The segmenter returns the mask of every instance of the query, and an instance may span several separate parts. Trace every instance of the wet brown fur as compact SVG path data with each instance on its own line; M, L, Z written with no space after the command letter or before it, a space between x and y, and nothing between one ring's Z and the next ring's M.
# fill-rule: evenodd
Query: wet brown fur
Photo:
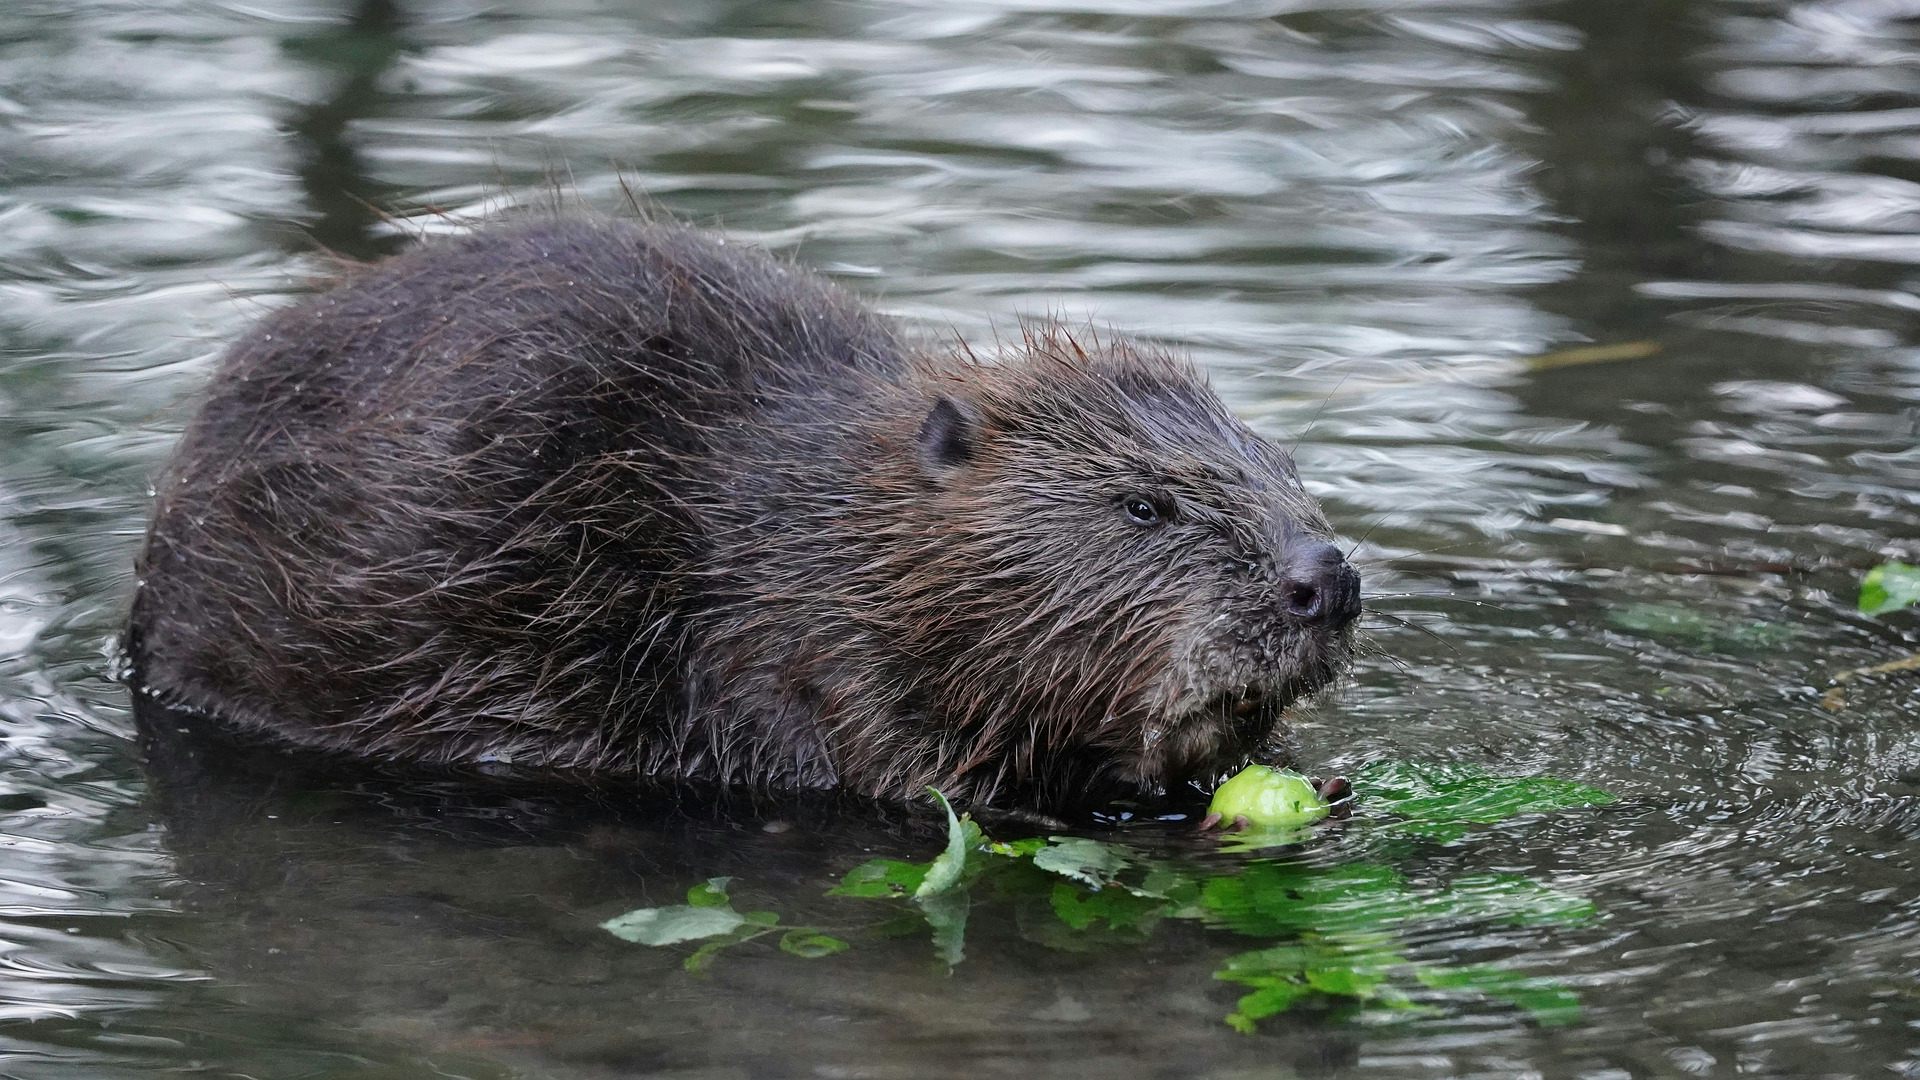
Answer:
M1289 545L1330 532L1285 454L1232 418L1188 363L1148 347L1037 323L1002 357L911 345L887 322L822 280L691 230L662 225L549 221L428 245L268 319L229 352L161 485L129 638L136 683L159 699L303 744L426 762L483 760L783 787L838 787L890 798L936 785L960 801L1051 809L1210 776L1264 750L1285 704L1327 682L1349 654L1348 630L1302 626L1278 601ZM1143 528L1122 510L1140 496L1167 510L1161 524ZM1252 694L1266 702L1252 719L1229 716L1221 702Z

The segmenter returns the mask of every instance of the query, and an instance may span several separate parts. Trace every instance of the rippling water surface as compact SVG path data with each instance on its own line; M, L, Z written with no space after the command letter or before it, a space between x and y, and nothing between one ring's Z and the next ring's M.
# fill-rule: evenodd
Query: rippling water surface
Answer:
M183 1074L240 1077L1643 1075L1920 1075L1920 683L1912 672L1835 678L1920 649L1920 617L1856 613L1860 574L1890 556L1920 561L1920 12L1915 0L1702 0L1377 2L1038 0L495 5L442 0L212 3L11 0L0 13L0 1074L33 1078ZM1504 927L1457 921L1407 938L1411 954L1554 977L1584 1002L1576 1022L1551 1026L1493 1002L1457 1000L1381 1022L1307 1008L1238 1035L1219 1022L1239 992L1210 976L1234 945L1193 929L1136 948L1050 953L980 912L961 968L938 972L922 939L811 961L745 951L692 978L674 953L620 946L592 924L718 874L802 917L836 876L876 852L924 859L939 842L913 825L846 815L646 814L608 800L160 758L146 765L111 661L152 476L223 340L324 273L327 251L367 258L526 198L617 204L622 180L650 202L817 265L909 321L983 340L1022 311L1090 316L1194 353L1244 416L1298 448L1303 470L1367 560L1377 646L1348 687L1300 718L1308 759L1347 772L1390 759L1584 780L1620 796L1611 807L1516 819L1449 842L1379 849L1409 881L1508 870L1593 902L1586 924Z

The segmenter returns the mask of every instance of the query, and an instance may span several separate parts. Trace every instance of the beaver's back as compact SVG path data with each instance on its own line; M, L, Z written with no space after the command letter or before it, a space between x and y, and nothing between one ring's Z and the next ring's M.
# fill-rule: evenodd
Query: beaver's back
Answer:
M706 456L770 407L858 390L902 369L901 349L889 326L828 284L686 229L647 225L547 221L427 247L268 319L228 353L162 484L129 639L138 682L155 696L307 743L436 760L490 756L614 768L643 741L640 729L676 703L688 615L700 605L681 569L698 555L714 475Z

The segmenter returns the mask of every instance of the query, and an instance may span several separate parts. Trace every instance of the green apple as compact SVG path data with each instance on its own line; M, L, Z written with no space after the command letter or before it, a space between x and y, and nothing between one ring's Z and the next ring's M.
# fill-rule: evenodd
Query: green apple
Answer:
M1212 797L1208 810L1228 822L1243 816L1255 828L1286 829L1309 825L1328 816L1331 807L1320 796L1308 778L1296 772L1255 764L1247 767L1220 785Z

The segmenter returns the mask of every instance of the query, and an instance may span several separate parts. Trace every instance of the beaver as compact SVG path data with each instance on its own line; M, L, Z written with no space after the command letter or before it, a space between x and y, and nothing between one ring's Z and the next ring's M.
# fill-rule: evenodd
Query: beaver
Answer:
M265 320L227 352L159 484L126 641L132 683L154 700L290 743L398 761L486 762L777 789L832 788L885 799L915 797L932 785L957 802L1060 811L1119 794L1154 796L1271 754L1286 706L1332 681L1350 659L1360 583L1287 453L1234 418L1188 360L1106 333L1032 321L996 356L918 342L836 286L767 255L675 223L555 219L500 225L402 253Z

